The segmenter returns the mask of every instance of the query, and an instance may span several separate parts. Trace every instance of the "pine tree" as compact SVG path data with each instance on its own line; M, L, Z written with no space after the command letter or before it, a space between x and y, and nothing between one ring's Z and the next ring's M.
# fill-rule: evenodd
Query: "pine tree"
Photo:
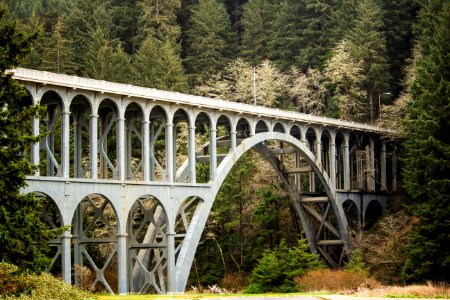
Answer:
M384 15L383 19L386 30L386 40L387 54L389 58L390 72L391 76L394 80L391 84L391 91L396 94L404 87L402 83L404 76L403 68L407 59L411 56L412 42L412 27L415 20L415 14L416 8L413 0L398 0L394 1L386 0L383 3L382 8Z
M141 0L137 3L140 13L138 19L138 34L141 41L145 40L146 37L150 35L155 37L162 41L166 39L175 45L179 41L181 33L181 29L177 22L177 13L181 7L181 0Z
M292 66L296 66L304 72L309 68L319 67L322 64L324 56L329 46L325 34L327 31L328 23L327 19L330 12L330 5L324 0L319 1L315 0L287 0L280 3L276 10L276 14L271 26L271 36L269 44L269 57L282 71L286 71Z
M132 63L132 80L134 84L142 86L174 91L186 91L187 87L186 79L180 58L177 53L175 46L168 41L161 41L149 35L138 50Z
M0 108L0 165L0 260L14 264L23 269L30 269L34 271L43 271L51 260L46 255L48 248L46 242L55 237L40 218L40 211L41 201L32 194L22 195L20 191L26 184L26 176L34 171L35 167L31 165L29 155L26 150L31 143L38 141L40 137L36 137L32 135L30 119L34 116L38 117L43 115L43 109L38 107L22 107L23 102L28 92L13 79L10 70L17 66L30 51L31 44L36 38L36 34L26 36L18 30L15 23L5 21L6 9L0 8L0 57Z
M233 47L232 43L231 24L225 6L220 2L216 0L200 0L198 4L191 9L191 15L189 21L189 28L187 32L187 44L186 57L185 61L188 73L192 78L193 85L197 85L205 82L212 76L222 70L231 56Z
M383 31L382 13L380 8L374 0L362 0L357 7L357 14L354 26L348 34L346 38L348 45L349 52L352 58L362 63L363 74L365 78L363 82L362 88L367 94L366 107L369 107L366 111L366 120L374 121L375 102L378 95L379 94L389 91L389 66L387 61L386 42Z
M92 39L98 29L105 33L107 40L112 40L114 31L113 16L111 8L111 0L75 0L73 3L73 7L65 22L68 38L71 42L74 57L78 60L76 72L77 75L85 75L87 66L87 54L93 42Z
M419 30L419 51L421 55L416 66L416 77L411 87L412 101L408 108L409 115L405 122L406 139L404 145L404 161L403 176L406 190L413 200L411 211L419 220L410 237L407 249L408 258L403 270L403 278L410 282L417 282L426 280L439 281L450 281L450 240L448 234L450 230L450 133L450 37L449 33L450 23L450 2L441 0L428 0L420 13Z
M241 49L241 55L254 65L256 65L260 62L268 58L268 46L270 38L270 25L273 20L273 16L275 13L273 10L274 5L270 3L270 0L249 0L243 7L243 13L241 21L241 25L243 30L242 34Z
M40 67L44 70L59 73L73 74L76 68L70 42L65 36L65 27L61 19L62 18L58 18L52 29L51 33L44 37L43 42L44 42L42 52L42 63Z

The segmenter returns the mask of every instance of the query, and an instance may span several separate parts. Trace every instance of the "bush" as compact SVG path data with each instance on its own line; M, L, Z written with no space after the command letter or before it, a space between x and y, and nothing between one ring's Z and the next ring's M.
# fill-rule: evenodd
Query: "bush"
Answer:
M29 299L80 299L93 299L93 296L89 293L76 288L51 275L45 273L40 275L21 273L23 274L16 274L17 267L13 265L4 263L0 263L0 294L2 299Z
M252 271L250 280L252 284L244 291L247 293L278 292L297 292L298 290L293 281L295 277L306 274L310 270L323 268L324 264L319 259L318 254L309 252L306 240L302 239L293 247L289 247L283 240L278 247L273 250L268 250L264 252L262 258L258 260L258 264Z
M294 281L299 286L301 290L306 292L317 291L337 292L342 291L355 290L362 287L367 288L375 288L382 285L376 280L368 276L367 272L361 271L344 271L340 270L336 271L328 269L324 269L322 270L313 270L302 276L296 277Z

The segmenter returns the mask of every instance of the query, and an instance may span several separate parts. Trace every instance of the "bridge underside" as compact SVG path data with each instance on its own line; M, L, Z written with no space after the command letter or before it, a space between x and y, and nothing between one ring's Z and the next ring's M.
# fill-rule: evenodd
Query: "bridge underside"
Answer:
M345 261L349 245L349 226L369 227L377 214L383 212L386 205L386 193L396 190L396 148L379 134L380 129L361 124L217 100L24 69L18 78L29 90L29 98L22 102L28 105L45 104L48 112L45 118L32 120L34 134L49 132L41 141L30 146L31 162L41 168L29 177L25 193L33 192L47 200L42 214L51 228L72 224L71 229L50 243L55 252L51 271L62 275L65 281L93 290L114 293L171 293L184 291L196 249L215 198L224 180L237 160L251 148L269 162L283 182L289 196L290 206L302 225L302 234L307 238L311 250L319 252L331 266L338 267ZM198 175L200 169L208 171L202 176Z

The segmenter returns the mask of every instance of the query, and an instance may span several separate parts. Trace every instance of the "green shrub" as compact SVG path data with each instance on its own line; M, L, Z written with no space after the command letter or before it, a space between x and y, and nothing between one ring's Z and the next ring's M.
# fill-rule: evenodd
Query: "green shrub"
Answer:
M360 249L356 249L352 251L350 261L345 265L344 269L349 272L363 272L367 270L363 261L363 255L361 250Z
M298 288L293 281L295 277L302 276L311 270L324 268L324 264L319 259L319 255L315 253L310 253L308 247L306 240L302 239L295 246L289 247L283 240L279 246L272 250L268 250L264 252L262 258L258 260L258 264L252 271L250 280L251 284L244 292L251 293L254 291L258 293L265 292L298 292Z
M264 286L258 283L252 283L254 284L250 284L243 292L245 294L260 294L265 293L265 291Z
M49 274L45 273L39 275L23 273L16 273L18 268L14 265L5 263L0 263L0 299L72 299L76 300L87 299L93 299L92 294L76 288Z

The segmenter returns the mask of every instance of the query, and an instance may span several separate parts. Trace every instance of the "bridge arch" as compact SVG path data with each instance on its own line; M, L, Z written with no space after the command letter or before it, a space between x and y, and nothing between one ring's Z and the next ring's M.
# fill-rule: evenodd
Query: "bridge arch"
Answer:
M257 147L267 141L279 141L288 144L296 149L309 164L325 189L326 195L329 200L329 209L333 210L338 226L334 231L340 237L340 241L332 241L342 245L342 257L346 253L348 245L347 221L342 207L337 204L335 197L335 189L332 185L330 178L324 170L311 150L303 143L288 133L268 132L263 132L248 138L237 147L234 152L229 153L224 159L218 169L217 176L211 186L210 194L211 198L202 204L203 208L194 217L193 225L189 228L179 254L183 259L177 261L176 274L177 291L184 291L190 268L195 255L195 250L198 244L200 238L199 234L194 234L194 232L202 232L206 223L208 216L218 192L226 177L234 165L242 155L251 149ZM295 194L295 190L289 187L291 197L295 197L294 202L298 214L302 222L302 225L312 250L318 250L326 257L327 254L320 249L317 239L310 230L306 217L307 213L301 206L301 196ZM285 183L289 183L284 177L280 170L276 170ZM264 151L264 149L259 149L259 151ZM329 223L324 226L330 226Z

